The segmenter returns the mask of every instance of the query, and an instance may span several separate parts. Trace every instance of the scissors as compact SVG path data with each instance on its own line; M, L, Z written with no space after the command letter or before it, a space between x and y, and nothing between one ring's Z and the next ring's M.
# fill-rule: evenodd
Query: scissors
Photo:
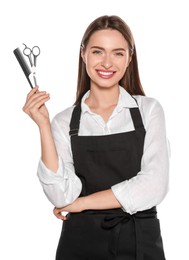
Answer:
M38 46L34 46L32 49L26 46L28 45L24 44L23 44L25 47L23 51L23 54L28 57L31 67L33 75L33 79L34 79L35 86L37 86L36 73L36 66L37 58L40 54L40 48Z

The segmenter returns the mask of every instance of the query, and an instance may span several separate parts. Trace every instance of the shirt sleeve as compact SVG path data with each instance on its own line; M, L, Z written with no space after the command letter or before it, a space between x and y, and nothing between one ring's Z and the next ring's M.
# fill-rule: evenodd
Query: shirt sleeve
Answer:
M47 197L52 204L56 207L60 208L65 206L71 203L76 199L77 199L81 192L82 185L80 180L75 173L75 172L71 150L69 136L69 124L67 124L61 119L55 117L53 120L51 125L52 133L57 151L59 157L58 164L58 169L56 173L47 168L41 159L39 161L37 172L38 177L41 184L44 192Z
M153 100L153 104L147 104L143 109L143 121L145 121L146 134L145 138L143 154L141 162L141 171L134 177L130 179L117 184L111 187L114 194L120 203L123 207L123 210L131 214L133 214L139 211L145 210L157 205L163 200L166 195L168 190L169 168L169 145L168 140L166 136L166 132L164 112L161 106L157 100Z

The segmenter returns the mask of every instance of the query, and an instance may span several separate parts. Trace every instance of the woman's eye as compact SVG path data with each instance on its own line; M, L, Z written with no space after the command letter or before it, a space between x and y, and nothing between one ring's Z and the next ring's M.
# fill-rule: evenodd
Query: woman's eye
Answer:
M118 56L124 56L123 52L116 52L115 55Z
M101 54L103 52L99 50L95 50L91 53L96 54Z

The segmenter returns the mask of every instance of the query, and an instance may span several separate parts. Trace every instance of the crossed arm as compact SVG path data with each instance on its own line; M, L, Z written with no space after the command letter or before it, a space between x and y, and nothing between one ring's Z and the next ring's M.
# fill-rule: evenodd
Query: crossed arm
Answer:
M65 207L61 208L57 208L55 207L53 211L56 217L63 220L67 220L67 217L61 214L64 212L80 212L84 210L88 210L91 209L95 210L108 209L115 208L119 208L123 207L121 205L116 198L111 189L110 189L102 191L98 192L97 192L87 196L77 198L73 203Z

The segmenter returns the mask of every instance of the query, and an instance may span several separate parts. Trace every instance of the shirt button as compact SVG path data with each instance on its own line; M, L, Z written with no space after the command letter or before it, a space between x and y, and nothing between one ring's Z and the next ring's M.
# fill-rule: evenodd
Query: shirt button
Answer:
M108 130L107 124L104 128L104 134L108 134L109 132L109 128Z

